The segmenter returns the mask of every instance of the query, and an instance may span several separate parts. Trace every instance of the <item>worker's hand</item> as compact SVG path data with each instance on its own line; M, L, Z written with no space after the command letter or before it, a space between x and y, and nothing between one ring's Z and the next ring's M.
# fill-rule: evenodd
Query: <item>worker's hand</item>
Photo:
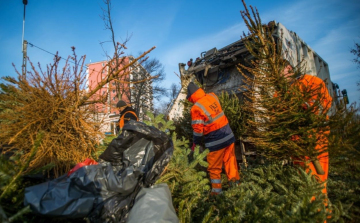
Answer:
M308 109L308 105L305 103L301 105L301 109L305 111L306 110Z
M194 142L191 148L192 151L194 151L196 144Z

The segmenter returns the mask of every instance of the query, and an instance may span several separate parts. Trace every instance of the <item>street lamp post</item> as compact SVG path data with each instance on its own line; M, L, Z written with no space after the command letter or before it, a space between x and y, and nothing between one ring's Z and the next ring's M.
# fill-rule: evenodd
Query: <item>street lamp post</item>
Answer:
M27 42L28 41L24 40L25 21L25 16L26 6L28 2L28 0L23 0L24 8L23 20L23 24L22 41L22 51L23 55L22 68L22 73L25 78L26 73L26 69L27 53Z

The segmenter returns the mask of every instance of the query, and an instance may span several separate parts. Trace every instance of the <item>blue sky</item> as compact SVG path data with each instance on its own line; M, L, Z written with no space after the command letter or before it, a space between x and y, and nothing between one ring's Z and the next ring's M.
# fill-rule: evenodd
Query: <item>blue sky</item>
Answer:
M174 72L178 73L178 62L186 63L189 59L198 57L200 53L214 47L221 48L239 39L242 32L246 30L239 12L243 7L240 0L219 0L195 1L155 0L151 1L141 0L123 1L113 0L113 9L112 14L116 37L120 41L125 39L127 35L132 35L125 53L137 55L141 51L145 51L154 46L158 47L148 55L159 59L165 67L167 77L163 84L168 87L173 83L180 83ZM356 0L280 0L276 1L254 0L248 0L246 3L257 7L264 23L273 20L280 22L290 30L294 31L315 51L329 64L331 80L339 85L341 89L346 88L351 102L360 101L360 93L357 89L356 82L360 81L360 71L352 61L355 57L349 52L356 42L360 42L360 1ZM27 41L52 53L59 51L59 55L66 58L71 52L70 46L75 46L78 55L86 55L86 63L99 61L105 59L104 53L99 43L110 39L110 32L105 29L100 16L103 4L101 0L60 0L56 1L42 0L29 0L26 8L25 37ZM22 61L21 43L22 39L23 9L22 0L0 0L0 76L16 76L12 63L20 70ZM40 62L43 67L52 61L53 56L34 47L28 46L28 55L33 63ZM111 53L111 44L105 47Z

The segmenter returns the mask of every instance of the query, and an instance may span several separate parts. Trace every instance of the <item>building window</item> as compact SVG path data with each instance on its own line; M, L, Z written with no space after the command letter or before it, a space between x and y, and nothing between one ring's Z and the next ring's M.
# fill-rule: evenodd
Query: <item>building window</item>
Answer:
M103 62L102 64L103 68L105 65Z
M115 93L115 90L114 90L111 92Z
M114 102L116 99L116 97L113 97Z

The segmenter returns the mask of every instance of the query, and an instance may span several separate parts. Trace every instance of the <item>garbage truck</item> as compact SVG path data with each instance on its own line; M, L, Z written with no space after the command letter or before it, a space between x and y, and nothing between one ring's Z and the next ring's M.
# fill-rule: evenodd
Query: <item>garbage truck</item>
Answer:
M241 89L244 79L237 69L237 65L241 64L245 65L254 58L246 47L243 39L240 39L220 49L214 48L201 52L196 52L199 56L194 59L191 58L187 63L179 63L179 69L182 88L186 88L189 82L196 79L202 85L205 92L212 92L219 94L225 91L231 94L235 94L240 97L244 89ZM276 42L282 41L282 56L293 66L297 66L300 62L304 68L305 73L319 77L327 84L328 91L332 95L334 104L338 100L339 91L337 93L338 85L331 82L329 67L326 61L320 56L294 32L289 30L281 23L274 21L270 21L268 25L274 26L273 37ZM184 108L183 101L186 100L186 90L181 89L177 97L169 107L167 119L174 120L182 117ZM254 152L246 152L245 147L250 147L251 145L246 146L246 138L241 142L237 144L240 149L236 149L237 159L244 161L246 155L250 155ZM332 106L331 113L335 106Z
M240 39L220 49L214 48L201 52L193 52L199 55L194 61L191 57L187 63L179 63L179 69L182 87L187 86L190 81L195 79L202 84L206 92L213 92L216 94L225 91L230 93L241 94L240 86L243 84L243 80L236 67L237 64L245 64L252 59L252 56L246 47L242 39ZM337 85L331 82L329 67L326 61L320 56L294 32L289 30L282 24L275 21L268 22L274 24L274 30L273 34L275 41L282 41L282 50L287 52L283 54L293 67L303 61L305 72L312 75L317 76L324 80L330 93L336 102L338 94L336 90ZM168 119L173 120L182 117L183 109L182 102L186 97L182 89L176 98L169 107L168 114Z

